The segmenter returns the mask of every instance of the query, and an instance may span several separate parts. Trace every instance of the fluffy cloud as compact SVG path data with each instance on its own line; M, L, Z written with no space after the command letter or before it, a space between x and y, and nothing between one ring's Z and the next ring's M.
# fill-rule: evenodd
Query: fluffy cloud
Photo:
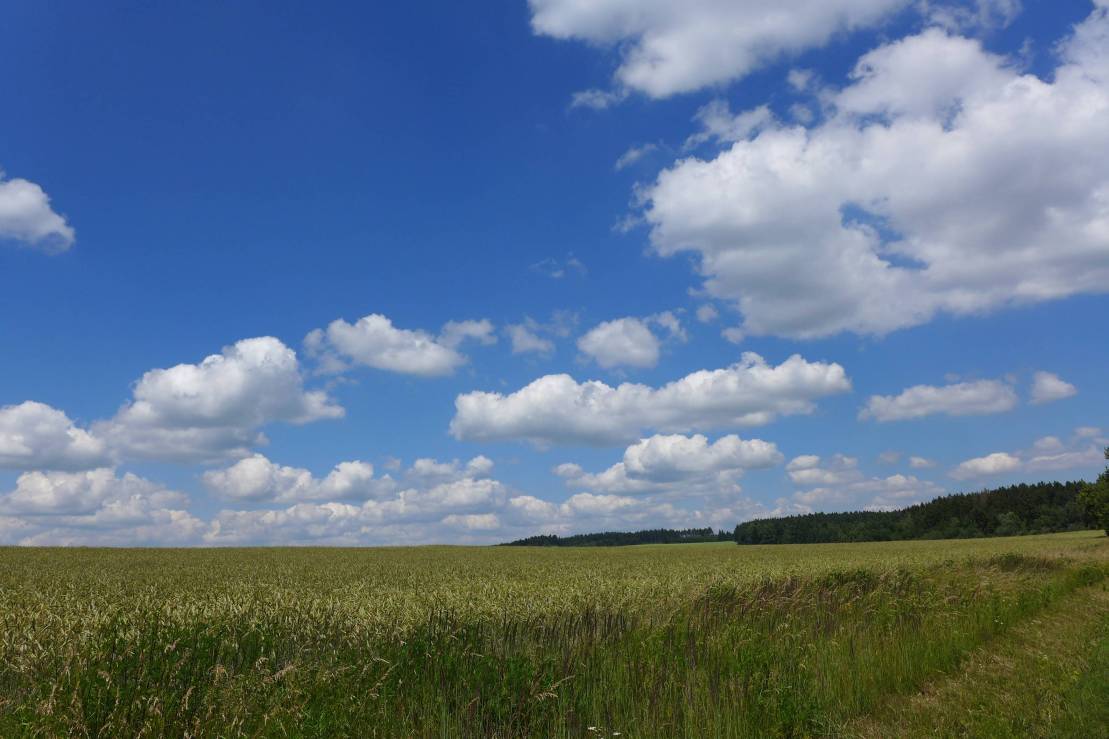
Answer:
M950 477L961 480L1020 472L1028 473L1041 472L1081 471L1096 472L1104 461L1103 450L1109 443L1109 438L1102 435L1100 429L1092 427L1080 427L1074 431L1070 439L1064 441L1052 435L1038 439L1030 448L1012 453L998 452L964 461L950 471Z
M549 354L554 351L554 343L550 340L537 335L534 330L523 324L509 324L505 328L510 340L513 354L523 354L528 353Z
M458 460L443 462L430 458L417 459L402 475L403 483L386 476L374 479L371 465L359 462L342 462L324 479L315 478L306 470L278 466L259 456L205 476L205 483L228 498L293 504L277 510L223 510L217 514L204 538L209 544L271 543L331 543L336 544L419 543L457 537L458 532L490 532L498 528L497 511L504 508L508 488L490 477L494 462L481 455L461 464Z
M431 377L449 375L468 360L456 349L464 340L471 339L488 345L497 341L489 320L448 322L438 338L424 331L397 328L385 315L373 314L363 317L353 324L340 319L334 321L325 329L315 329L305 337L305 347L310 355L319 359L322 370L328 372L342 371L351 363L406 374Z
M929 481L921 480L913 476L897 474L885 477L863 477L851 482L835 485L823 485L796 492L791 498L800 510L895 510L932 499L945 493L944 488Z
M321 543L338 544L360 544L365 526L361 507L346 503L328 502L324 503L299 503L282 510L224 510L217 513L205 538L205 542L214 545L265 544L279 543L286 544Z
M1104 461L1103 450L1109 443L1109 438L1101 434L1099 429L1084 427L1076 430L1070 439L1064 442L1053 436L1044 437L1036 441L1030 449L1021 453L1024 469L1028 471L1062 471L1084 469L1096 471Z
M856 82L839 93L834 102L841 113L855 116L872 115L919 118L928 120L949 118L957 112L956 108L967 96L990 95L1006 85L1013 77L1004 59L984 52L977 41L948 34L941 30L932 28L917 36L906 38L867 53L858 61L852 76ZM931 57L937 51L943 51L943 57Z
M953 478L963 480L982 476L995 475L1015 471L1021 467L1021 460L1016 456L1003 452L998 452L981 457L969 459L959 464L950 474Z
M418 484L427 485L465 479L480 479L488 477L492 472L494 465L493 461L484 455L478 455L467 462L463 465L456 459L449 462L441 462L432 458L422 458L416 459L405 473L405 478Z
M770 509L760 503L738 495L719 494L675 503L668 500L674 496L602 494L581 492L560 503L552 503L529 496L520 496L510 499L506 511L500 516L506 527L503 538L516 537L538 533L552 533L562 535L609 530L628 530L658 528L696 528L709 527L731 530L739 521L780 514L781 509Z
M621 366L642 367L652 367L657 364L660 352L660 341L652 332L644 320L628 317L601 323L579 339L577 345L579 350L605 368Z
M497 343L497 339L493 323L487 319L478 320L448 321L444 326L440 334L439 343L453 350L468 340L472 340L484 345L491 345Z
M646 429L672 432L767 424L779 415L812 413L816 399L850 390L850 383L842 366L833 363L809 362L796 354L775 367L768 364L759 354L744 353L741 362L724 369L698 371L658 388L629 382L613 387L597 380L579 383L568 375L546 375L513 393L473 392L456 397L456 414L449 427L456 438L466 440L517 439L538 444L617 444L634 440Z
M789 462L786 468L788 476L793 483L800 485L822 485L826 486L839 485L856 482L862 479L862 474L858 469L858 459L836 453L828 463L822 463L821 457L814 455L801 455L794 458Z
M298 502L284 509L272 510L223 510L215 517L204 539L211 544L271 543L308 543L361 544L405 541L419 542L441 540L452 533L441 528L486 531L496 528L498 510L504 508L508 490L501 482L487 477L493 463L480 456L461 468L457 462L444 464L430 459L419 460L406 476L417 484L397 491L398 486L379 485L368 489L376 496L357 504L333 500L325 502ZM317 487L326 484L326 480L317 482Z
M857 509L872 510L888 510L908 506L943 494L944 489L934 483L911 476L897 474L885 477L867 477L858 469L858 459L837 453L826 461L816 455L801 455L791 460L786 469L792 482L802 488L791 497L794 505L800 511Z
M184 364L147 371L134 386L132 400L123 406L113 418L96 422L90 430L79 429L63 412L34 401L0 408L0 467L23 469L75 470L99 467L119 459L147 459L173 461L197 461L247 455L251 446L266 441L258 429L275 420L297 424L343 416L343 411L322 391L305 391L296 354L274 337L241 340L196 364Z
M20 475L15 489L3 496L1 506L6 513L75 515L92 513L110 502L142 497L161 505L183 504L188 500L181 494L165 490L162 486L129 473L119 479L111 468L101 468L83 472L28 472Z
M746 334L809 338L849 331L877 335L930 321L939 312L964 315L1109 289L1109 56L1107 8L1101 7L1060 48L1062 62L1048 80L1021 74L1006 60L983 51L979 43L934 29L887 44L862 57L845 89L821 92L824 120L812 129L775 123L753 131L741 126L735 141L713 159L681 159L641 192L652 245L659 255L694 252L710 295L735 302L743 315Z
M250 447L264 440L257 429L270 422L280 421L298 424L341 417L344 411L322 391L305 391L296 354L274 337L244 339L197 364L180 364L170 368L149 370L134 386L132 401L123 406L113 419L94 424L92 430L123 457L189 461L246 455Z
M716 505L700 507L681 507L653 496L633 496L584 492L572 495L563 503L553 503L526 494L508 499L501 521L511 528L505 529L520 535L536 533L552 533L562 535L592 531L655 528L689 528L698 527L731 528L740 520L775 515L780 511L771 510L751 500L740 498L714 501Z
M603 494L675 494L684 497L697 494L708 495L740 492L738 481L747 470L767 468L782 463L782 455L774 444L757 439L744 440L735 435L724 436L711 443L704 435L657 435L643 439L625 449L622 461L597 474L586 473L578 464L565 463L555 468L555 473L574 489Z
M1037 371L1034 376L1031 397L1033 404L1042 404L1071 397L1077 394L1075 386L1063 380L1057 375L1043 371Z
M301 470L263 463L241 483L229 482L227 474L205 481L234 486L241 498L284 504L275 509L219 511L204 531L203 542L213 545L258 544L416 544L448 540L475 543L503 541L539 533L573 533L587 530L656 527L733 527L739 520L776 513L757 503L741 497L735 481L747 470L780 464L781 456L772 443L727 436L710 443L705 437L656 436L629 446L619 466L626 491L615 484L578 484L607 478L605 473L587 476L578 465L561 465L558 471L575 493L564 501L554 502L517 492L491 477L493 462L482 455L465 462L418 459L399 475L396 485L362 500L310 499L326 483ZM239 463L229 470L246 469L248 465Z
M196 543L205 527L204 523L184 510L189 501L184 495L129 473L120 477L111 469L103 468L82 472L28 472L20 476L13 491L0 496L0 519L7 519L7 527L0 521L0 542L30 545L62 544L111 545L155 545Z
M909 459L909 466L914 469L927 469L936 466L936 462L927 458L919 456L911 456Z
M17 405L0 407L0 468L25 469L79 470L102 466L108 462L108 450L104 441L75 426L65 413L42 403L28 401Z
M459 528L472 531L493 531L498 530L501 526L501 522L496 514L489 513L487 514L451 514L443 518L441 522L444 526Z
M15 241L50 252L64 251L70 248L76 239L74 229L52 209L49 198L39 185L24 179L5 179L4 172L0 169L0 241Z
M396 483L388 476L375 478L372 464L354 461L340 463L322 479L315 478L309 470L275 464L261 454L254 454L225 469L208 471L203 476L204 485L228 500L293 502L317 500L341 500L355 498L379 498L396 490Z
M458 459L444 463L432 458L419 458L403 473L404 485L388 475L375 478L373 465L359 461L340 462L325 477L317 478L309 470L276 464L260 454L255 454L224 469L210 470L203 475L203 482L209 489L228 500L285 503L324 501L366 500L387 501L399 493L401 498L414 496L430 489L447 490L445 485L488 478L494 466L492 460L480 454L462 465Z
M740 78L776 58L826 43L835 33L875 24L892 11L909 4L909 0L781 0L770 13L765 4L751 0L688 0L680 4L664 0L597 0L588 3L575 0L530 0L533 30L538 34L621 48L621 62L615 74L616 91L589 90L575 97L575 105L605 107L621 100L628 88L658 98Z
M783 459L775 444L756 439L744 440L734 434L721 437L710 444L705 436L699 434L694 436L672 435L656 435L642 440L626 449L624 456L624 465L631 476L660 481L673 481L704 473L764 468L779 464Z
M870 396L866 406L859 414L859 419L873 419L880 422L913 419L936 414L944 414L954 416L991 414L1012 410L1019 400L1012 386L1004 382L993 380L971 381L939 387L924 385L913 386L894 396Z

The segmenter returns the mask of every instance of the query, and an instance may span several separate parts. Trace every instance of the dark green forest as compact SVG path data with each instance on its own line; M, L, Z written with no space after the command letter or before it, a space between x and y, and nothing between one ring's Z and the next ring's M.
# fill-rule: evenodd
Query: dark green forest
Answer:
M1022 484L982 491L949 495L900 510L881 512L818 513L748 521L735 527L734 538L738 544L821 543L921 539L941 539L1045 533L1095 528L1097 523L1087 507L1078 500L1087 483L1081 481Z
M655 529L630 532L604 532L560 537L556 535L538 535L507 543L501 546L622 546L640 544L694 543L701 542L726 541L732 540L733 536L731 532L722 531L718 533L709 528L679 530L665 529Z

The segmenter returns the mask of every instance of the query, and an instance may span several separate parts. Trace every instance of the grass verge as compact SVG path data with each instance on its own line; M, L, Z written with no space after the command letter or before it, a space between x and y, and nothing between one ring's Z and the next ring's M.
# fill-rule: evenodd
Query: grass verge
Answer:
M1071 737L1089 739L1109 736L1109 592L1103 584L1086 587L1062 599L972 655L965 668L955 675L934 681L915 694L891 700L872 715L844 726L838 734L859 739L885 737Z

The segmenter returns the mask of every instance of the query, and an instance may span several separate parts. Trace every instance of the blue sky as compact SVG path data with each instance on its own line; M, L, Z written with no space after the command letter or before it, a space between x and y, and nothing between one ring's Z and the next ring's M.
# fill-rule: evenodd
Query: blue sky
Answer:
M1109 20L1106 2L845 0L789 0L771 17L755 2L620 0L516 0L472 6L383 7L197 3L169 8L18 2L9 5L0 41L16 71L0 80L0 275L0 543L153 544L494 542L535 533L657 526L730 528L744 518L806 511L898 507L946 493L1026 480L1090 477L1101 469L1106 436L1109 287Z

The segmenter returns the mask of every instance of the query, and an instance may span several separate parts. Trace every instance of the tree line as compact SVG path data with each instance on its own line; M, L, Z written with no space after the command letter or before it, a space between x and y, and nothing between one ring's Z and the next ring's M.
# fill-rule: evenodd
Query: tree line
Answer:
M733 533L725 531L716 532L711 528L693 528L684 530L664 529L654 529L629 532L614 531L574 535L563 537L555 535L538 535L506 543L501 546L623 546L641 544L660 544L729 541L733 539Z
M840 513L816 513L747 521L735 527L734 532L716 531L711 528L653 529L630 532L611 531L562 537L553 534L533 536L506 543L500 546L615 546L733 541L739 544L823 543L929 539L946 539L1045 533L1102 528L1109 534L1109 471L1109 467L1092 484L1082 481L1025 483L975 492L951 494L895 511L864 511ZM1109 460L1109 447L1104 456Z
M1069 481L1014 485L975 492L948 495L900 510L805 514L779 518L753 520L738 525L734 531L734 540L739 544L826 543L921 539L945 539L1044 533L1095 528L1099 525L1097 517L1082 495L1091 485L1082 481Z

